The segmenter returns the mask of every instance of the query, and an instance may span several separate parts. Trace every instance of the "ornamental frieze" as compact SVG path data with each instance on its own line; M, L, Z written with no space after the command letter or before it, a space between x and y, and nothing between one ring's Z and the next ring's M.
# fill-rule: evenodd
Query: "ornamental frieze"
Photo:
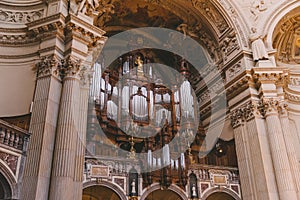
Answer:
M44 10L43 9L35 11L27 12L29 11L11 11L0 9L0 21L5 22L12 23L16 23L20 24L27 23L38 20L38 19L42 18L44 14Z

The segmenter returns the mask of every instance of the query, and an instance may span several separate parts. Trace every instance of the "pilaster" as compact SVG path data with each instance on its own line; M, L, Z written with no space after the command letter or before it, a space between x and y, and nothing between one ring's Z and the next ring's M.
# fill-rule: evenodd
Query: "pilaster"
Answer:
M24 176L22 186L21 199L27 200L38 199L48 199L51 170L52 161L58 113L61 93L61 81L59 75L59 69L60 63L54 54L52 56L44 57L41 62L37 66L37 81L31 120L30 131L32 133L31 140L28 147L26 164L25 165Z

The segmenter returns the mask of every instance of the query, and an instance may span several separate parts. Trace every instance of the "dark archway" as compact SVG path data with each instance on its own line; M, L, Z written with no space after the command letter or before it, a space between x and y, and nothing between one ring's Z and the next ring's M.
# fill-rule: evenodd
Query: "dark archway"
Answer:
M12 195L12 191L9 183L6 178L1 174L3 173L0 173L0 199L11 199Z
M235 200L235 198L234 198L230 195L226 193L222 192L217 192L212 194L205 200Z
M152 192L146 197L146 199L144 200L183 200L178 194L171 190L156 190Z
M95 185L88 187L83 190L83 193L82 200L117 200L121 200L120 196L115 192L111 189L107 187L103 186Z

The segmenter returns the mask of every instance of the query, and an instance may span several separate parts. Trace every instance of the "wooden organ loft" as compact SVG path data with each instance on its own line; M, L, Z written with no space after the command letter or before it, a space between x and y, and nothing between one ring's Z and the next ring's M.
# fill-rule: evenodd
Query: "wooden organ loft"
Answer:
M142 166L143 187L159 182L164 189L173 183L182 188L188 183L187 171L191 165L196 164L210 165L237 166L234 141L227 142L220 139L213 150L204 158L198 158L199 151L205 136L205 132L199 121L197 100L189 80L189 63L175 56L173 62L174 70L169 70L154 64L158 61L143 51L136 51L121 57L103 71L104 62L100 62L95 65L94 83L91 90L91 97L89 109L87 140L87 157L112 159L116 156L137 162Z

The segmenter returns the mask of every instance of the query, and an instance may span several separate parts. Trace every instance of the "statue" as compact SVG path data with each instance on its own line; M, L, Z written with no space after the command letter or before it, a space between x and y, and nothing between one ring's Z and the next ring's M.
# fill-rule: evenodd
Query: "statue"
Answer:
M133 179L131 185L132 189L131 187L131 193L132 195L136 194L136 189L135 184L136 186L135 179Z
M143 59L142 61L141 56L138 56L135 61L135 65L137 66L137 71L139 75L143 75Z
M99 6L99 4L98 0L82 0L80 3L80 4L78 8L78 12L80 12L88 15L92 13L91 12L95 11Z
M195 184L193 184L192 189L192 197L197 197L196 189Z
M251 44L253 55L253 60L256 62L260 60L268 60L269 58L268 54L265 47L264 43L262 39L263 37L259 34L257 32L256 28L252 27L254 28L251 28L252 32L249 36L249 37Z

